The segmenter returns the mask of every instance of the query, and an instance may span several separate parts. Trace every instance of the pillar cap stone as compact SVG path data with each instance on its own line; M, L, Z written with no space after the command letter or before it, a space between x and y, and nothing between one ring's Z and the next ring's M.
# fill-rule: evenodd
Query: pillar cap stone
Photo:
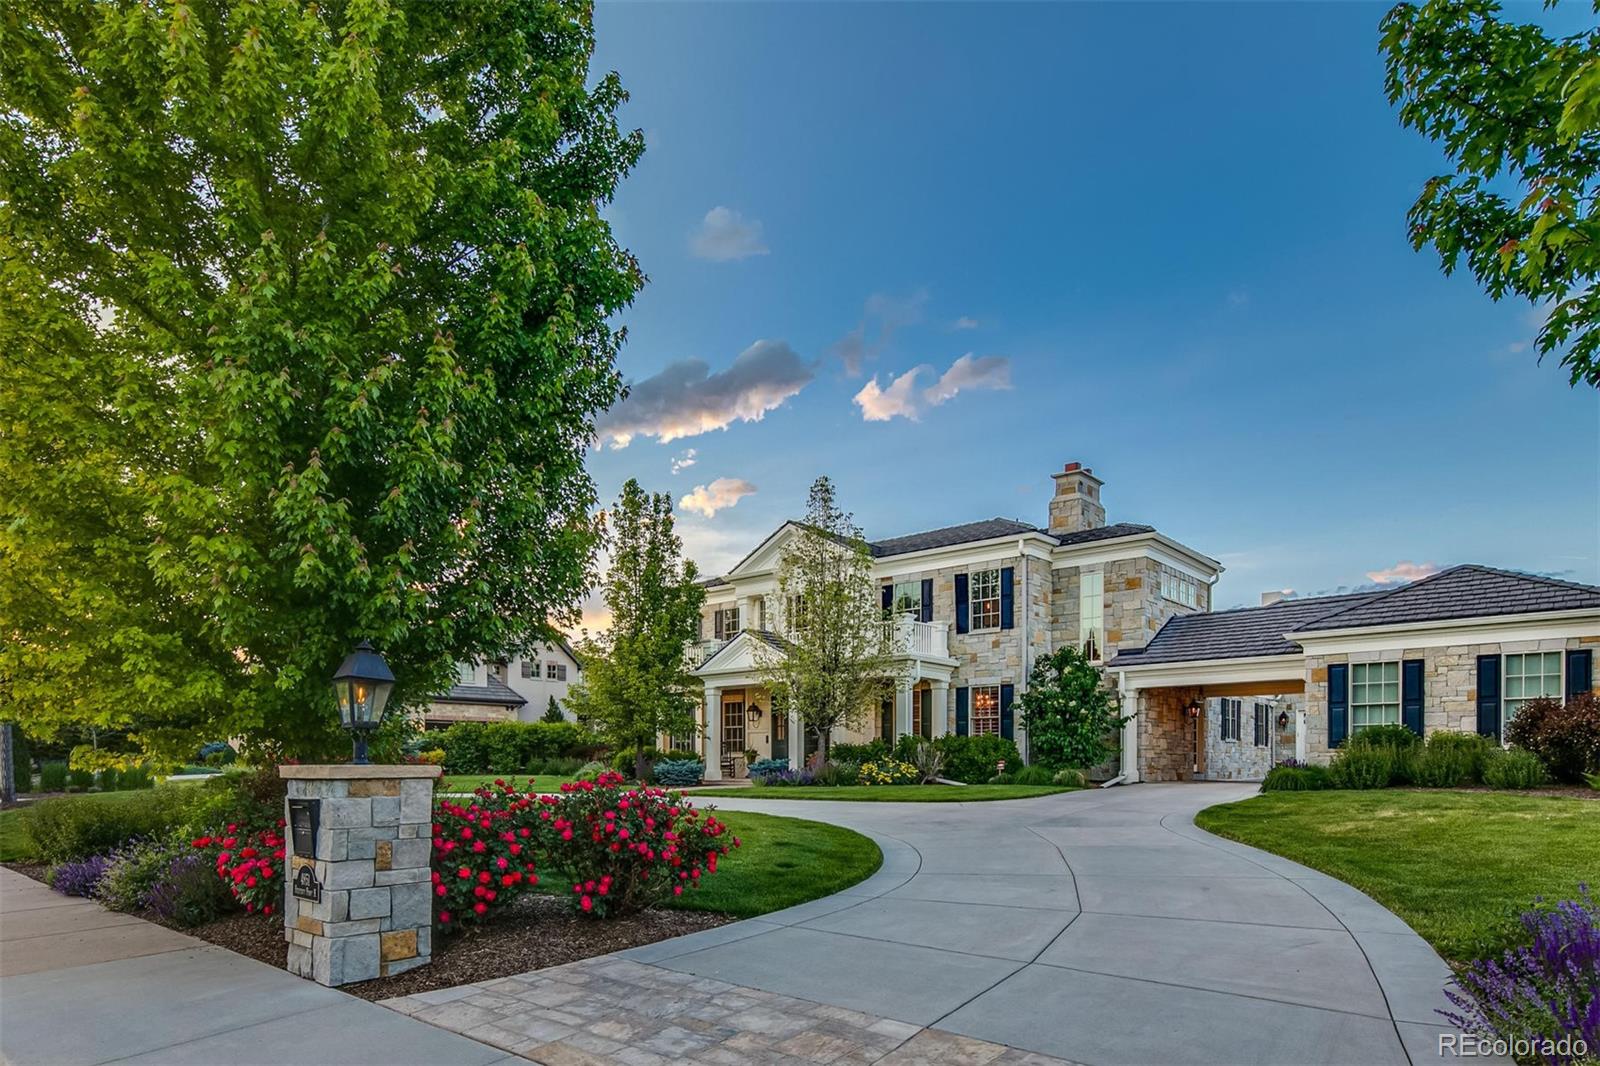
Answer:
M442 766L429 764L395 764L389 765L367 764L322 764L301 765L289 764L278 767L280 777L284 779L315 780L394 779L399 778L432 779L441 776Z

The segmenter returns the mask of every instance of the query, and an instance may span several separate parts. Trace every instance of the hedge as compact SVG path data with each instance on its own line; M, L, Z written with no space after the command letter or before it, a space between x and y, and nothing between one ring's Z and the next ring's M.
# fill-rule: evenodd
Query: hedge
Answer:
M444 752L444 771L451 774L490 773L517 774L527 772L532 762L561 758L590 758L602 746L594 736L575 723L534 722L456 723L441 732L429 734L428 739Z

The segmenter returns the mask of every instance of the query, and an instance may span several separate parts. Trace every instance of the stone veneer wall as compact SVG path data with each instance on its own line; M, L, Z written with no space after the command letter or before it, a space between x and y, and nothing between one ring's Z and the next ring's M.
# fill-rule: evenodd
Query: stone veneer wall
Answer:
M1189 701L1200 696L1200 689L1190 687L1152 689L1139 692L1138 741L1142 779L1148 782L1183 781L1203 779L1206 771L1206 752L1203 744L1200 754L1198 775L1194 770L1188 722L1184 710Z
M1205 748L1206 776L1208 780L1260 780L1277 762L1295 756L1295 727L1298 711L1304 700L1299 694L1238 697L1241 702L1240 741L1222 740L1220 698L1207 698ZM1272 742L1266 748L1254 745L1254 707L1259 703L1268 704ZM1288 722L1282 730L1278 728L1276 721L1279 712L1288 713Z

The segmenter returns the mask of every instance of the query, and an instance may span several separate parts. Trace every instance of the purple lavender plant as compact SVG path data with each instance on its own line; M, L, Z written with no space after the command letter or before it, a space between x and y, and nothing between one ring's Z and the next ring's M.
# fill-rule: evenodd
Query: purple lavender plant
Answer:
M83 860L60 863L50 870L48 879L51 887L62 894L92 898L99 883L117 857L113 855L96 855Z
M1553 1050L1534 1049L1551 1066L1581 1062L1600 1051L1600 918L1587 885L1579 884L1579 898L1525 912L1520 919L1532 942L1497 959L1480 960L1457 979L1458 989L1446 989L1446 995L1457 1011L1440 1011L1451 1024L1462 1030L1508 1040L1551 1041ZM1587 1052L1575 1050L1580 1039Z
M227 898L221 882L203 851L187 850L173 856L167 867L148 889L143 902L150 910L164 918L186 926L198 924L216 917L222 910Z

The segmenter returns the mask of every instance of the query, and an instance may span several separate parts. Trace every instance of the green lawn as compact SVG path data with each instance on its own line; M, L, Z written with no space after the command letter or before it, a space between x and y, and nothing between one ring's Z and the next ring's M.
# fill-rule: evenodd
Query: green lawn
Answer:
M435 792L469 793L483 785L493 785L497 779L526 791L530 789L529 782L533 791L553 793L559 791L560 784L571 781L571 777L550 775L490 774L462 774L441 777L436 785Z
M756 786L735 789L711 787L691 791L700 796L719 794L740 799L770 800L820 800L874 802L975 802L1020 799L1073 791L1071 786L989 785L971 785L967 786L931 784L927 785L832 786Z
M0 862L27 862L35 859L31 840L23 826L27 807L15 807L0 813ZM144 794L147 790L130 790L102 793L88 793L76 794L70 798L88 802L120 802ZM171 786L158 787L186 787L182 782Z
M1600 886L1600 801L1478 792L1376 790L1269 794L1200 811L1194 821L1205 830L1306 864L1356 886L1398 914L1447 958L1459 962L1496 954L1520 939L1516 916L1540 896L1550 901L1574 897L1580 881Z
M730 826L742 845L719 863L718 872L703 880L703 887L684 894L670 905L678 908L721 912L750 918L831 894L857 883L874 873L882 863L882 852L872 840L854 831L823 823L756 813L718 810L715 815Z

